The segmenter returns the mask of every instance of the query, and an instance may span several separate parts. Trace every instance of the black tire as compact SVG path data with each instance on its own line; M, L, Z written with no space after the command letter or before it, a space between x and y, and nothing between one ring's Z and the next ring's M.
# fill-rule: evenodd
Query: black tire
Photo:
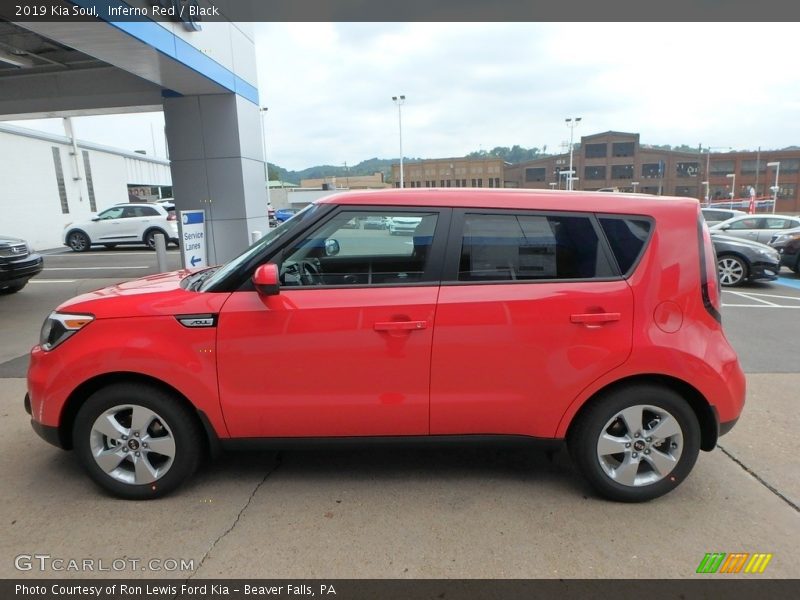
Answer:
M104 244L104 247L108 249L113 249L118 245L116 244Z
M81 231L71 231L67 237L67 244L74 252L84 252L89 250L91 246L91 241L88 235Z
M73 446L80 462L89 475L99 486L118 497L133 500L146 500L164 496L178 487L195 472L202 454L204 440L201 426L193 412L169 393L156 387L138 383L118 383L98 390L87 399L76 416L73 428ZM128 431L127 441L112 440L95 429L95 424L103 414L115 413L123 432ZM100 467L94 453L99 448L103 454L115 454L115 448L126 453L112 474ZM152 412L155 416L140 434L131 427L132 414L126 419L128 408ZM139 449L137 461L141 460L144 467L151 469L150 473L163 469L153 480L140 484L133 481L137 476L133 453ZM158 440L163 441L169 437L173 443L171 459L152 450ZM146 440L151 440L151 450L146 450Z
M749 266L745 260L738 256L730 254L724 254L717 257L718 272L720 279L720 285L727 287L735 287L744 283L749 278Z
M570 452L580 472L599 494L607 499L624 502L643 502L662 496L678 486L688 476L696 461L700 448L701 435L697 417L685 399L673 390L652 384L637 384L616 389L594 400L580 412L569 431L568 442ZM648 432L668 431L663 428L659 430L649 426L644 422L660 412L662 420L656 422L679 427L680 436L672 436L660 442L657 436L647 436ZM634 413L643 406L641 422L645 424L639 435L633 434L624 425L626 421L618 417L623 410L630 409ZM630 449L617 454L608 453L603 458L599 445L602 435L604 439L629 440ZM616 471L623 472L627 460L632 464L633 482L622 483L616 479ZM652 466L655 460L664 457L675 460L661 473ZM664 415L674 418L673 424Z
M144 244L151 250L155 250L155 236L158 234L162 234L165 239L165 247L168 245L169 237L163 230L157 229L151 229L144 233L143 240Z
M26 281L5 286L5 287L0 286L0 294L10 294L18 292L24 288L27 283L27 279Z

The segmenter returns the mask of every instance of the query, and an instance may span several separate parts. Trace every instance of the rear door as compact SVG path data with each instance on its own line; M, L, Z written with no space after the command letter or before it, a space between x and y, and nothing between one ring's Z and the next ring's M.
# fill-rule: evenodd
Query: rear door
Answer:
M516 434L551 437L569 403L585 386L626 360L632 346L632 292L603 241L604 235L594 215L524 211L481 211L460 211L454 215L438 306L431 367L431 434Z

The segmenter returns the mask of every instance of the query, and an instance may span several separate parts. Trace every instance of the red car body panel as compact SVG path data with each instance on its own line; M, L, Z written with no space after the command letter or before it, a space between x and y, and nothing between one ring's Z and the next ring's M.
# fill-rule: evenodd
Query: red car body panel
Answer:
M284 287L277 296L263 296L254 291L194 292L179 287L188 271L159 275L86 294L60 305L59 312L92 313L96 320L52 351L33 348L28 384L33 418L44 425L60 426L68 397L86 381L112 373L135 373L156 379L174 388L205 415L219 438L457 434L512 434L563 438L576 411L599 390L626 378L653 374L671 377L692 386L715 408L721 423L735 421L742 409L746 385L738 360L701 294L696 201L626 194L427 189L338 194L324 198L320 204L371 206L511 208L645 216L657 224L638 265L630 277L608 280L531 282L302 289ZM217 327L186 328L174 317L193 314L218 314Z
M587 282L443 286L439 297L433 354L431 396L431 434L511 434L552 437L561 418L573 398L588 384L625 361L631 350L633 303L631 291L624 280L604 282ZM615 314L611 321L598 323L572 322L571 315L593 314Z
M182 271L158 275L125 283L79 296L60 305L57 310L64 312L95 314L95 320L84 328L75 338L66 340L54 351L46 352L38 345L33 348L28 375L28 387L33 417L43 425L59 425L65 403L72 392L85 382L97 377L117 373L133 373L154 378L172 387L188 399L207 416L211 424L221 437L227 437L227 432L218 400L216 356L216 328L186 328L176 320L175 315L218 313L229 294L205 294L187 291L179 287L180 279L189 272Z
M279 295L262 297L255 292L235 292L225 305L219 319L218 357L221 399L230 433L235 437L426 435L428 430L430 354L438 286L423 287L304 290L283 289ZM415 329L376 329L376 324L415 323Z

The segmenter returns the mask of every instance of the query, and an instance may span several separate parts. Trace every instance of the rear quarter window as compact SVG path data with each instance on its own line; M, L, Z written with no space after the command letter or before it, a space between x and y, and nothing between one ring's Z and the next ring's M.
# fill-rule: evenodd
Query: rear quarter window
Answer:
M599 221L619 268L620 272L626 276L632 272L643 252L651 233L654 224L648 219L624 217L600 217Z

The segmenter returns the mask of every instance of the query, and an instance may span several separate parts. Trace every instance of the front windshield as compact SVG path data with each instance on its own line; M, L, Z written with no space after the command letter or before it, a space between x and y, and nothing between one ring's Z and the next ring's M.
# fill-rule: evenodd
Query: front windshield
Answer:
M199 291L204 291L210 289L217 283L222 281L244 264L270 246L276 241L295 229L300 223L313 215L317 211L318 204L310 204L291 218L285 221L270 231L241 254L226 264L216 269L214 273L203 281Z

